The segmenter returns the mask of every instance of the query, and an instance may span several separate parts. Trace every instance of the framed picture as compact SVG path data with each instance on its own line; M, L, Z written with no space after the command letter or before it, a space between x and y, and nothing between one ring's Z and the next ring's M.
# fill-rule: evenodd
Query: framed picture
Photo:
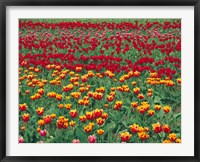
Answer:
M94 1L90 0L84 1L73 0L59 1L44 0L38 1L8 0L1 2L1 35L0 39L1 49L1 119L0 135L1 139L0 158L2 162L13 161L94 161L186 161L191 162L200 160L199 141L199 117L198 104L199 88L198 84L199 78L198 72L200 28L199 12L200 2L187 0L163 1L130 0L118 1Z

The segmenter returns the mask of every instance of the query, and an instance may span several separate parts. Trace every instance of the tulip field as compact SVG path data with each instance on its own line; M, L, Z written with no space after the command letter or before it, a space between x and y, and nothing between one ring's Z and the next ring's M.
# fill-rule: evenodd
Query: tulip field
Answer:
M19 19L19 26L19 126L19 143L181 143L181 19Z

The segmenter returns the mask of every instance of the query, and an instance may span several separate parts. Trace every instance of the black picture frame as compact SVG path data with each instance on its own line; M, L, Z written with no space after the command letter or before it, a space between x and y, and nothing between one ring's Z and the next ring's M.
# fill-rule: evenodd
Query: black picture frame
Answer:
M118 0L1 0L0 3L0 105L1 109L0 114L0 160L3 162L23 162L35 161L39 162L56 161L66 161L70 162L81 161L94 161L98 162L115 161L140 162L147 161L151 162L156 161L168 162L167 161L173 162L175 161L195 162L200 161L200 149L199 151L200 141L199 139L200 135L200 110L199 112L200 98L200 86L197 84L200 80L200 63L199 65L200 59L199 55L200 49L200 0L122 0L124 1ZM146 156L142 157L136 156L128 156L110 157L106 156L80 157L81 156L51 157L38 156L30 157L16 156L14 157L6 156L6 7L9 6L194 6L194 26L195 30L194 39L194 47L195 51L194 56L194 66L195 78L194 83L195 87L194 100L195 105L194 110L194 124L194 137L195 141L194 146L194 156Z

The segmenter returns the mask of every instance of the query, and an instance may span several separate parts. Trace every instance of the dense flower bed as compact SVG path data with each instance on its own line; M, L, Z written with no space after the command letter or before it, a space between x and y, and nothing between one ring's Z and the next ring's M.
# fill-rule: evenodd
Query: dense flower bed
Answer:
M20 20L19 25L19 140L20 143L88 143L118 143L122 142L139 143L181 143L181 24L181 20L143 19L139 20L129 19L99 19L55 20Z

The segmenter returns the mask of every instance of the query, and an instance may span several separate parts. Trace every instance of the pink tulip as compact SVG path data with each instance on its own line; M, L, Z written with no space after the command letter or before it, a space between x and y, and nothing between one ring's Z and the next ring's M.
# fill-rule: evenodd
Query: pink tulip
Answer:
M46 136L47 132L46 130L40 130L40 135L42 136Z
M80 143L80 140L79 139L75 139L71 142L74 143Z
M43 143L43 141L39 141L36 143Z
M17 142L21 143L24 143L24 138L23 137L19 137L19 141Z
M89 143L95 143L96 141L96 136L95 135L92 135L88 136L88 139Z

